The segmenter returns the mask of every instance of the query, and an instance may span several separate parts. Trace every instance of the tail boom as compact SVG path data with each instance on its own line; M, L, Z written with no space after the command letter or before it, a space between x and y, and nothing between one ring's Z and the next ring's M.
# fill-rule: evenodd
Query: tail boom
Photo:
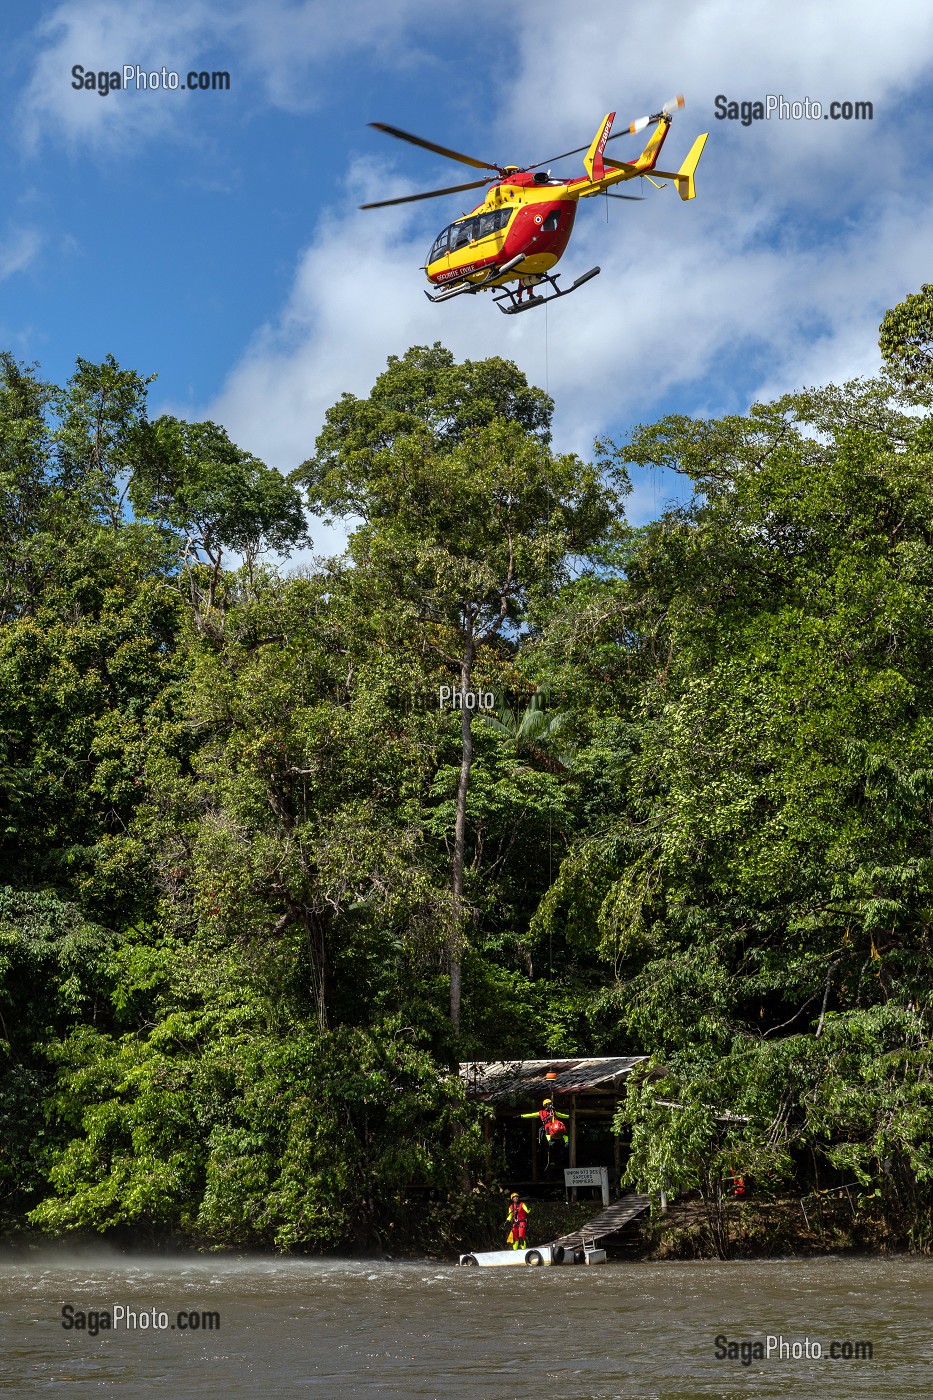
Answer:
M588 178L573 186L573 195L578 198L600 193L620 181L651 172L670 127L670 116L663 112L659 117L656 127L641 153L633 163L621 162L603 156L602 151L608 137L614 113L606 117L584 159Z

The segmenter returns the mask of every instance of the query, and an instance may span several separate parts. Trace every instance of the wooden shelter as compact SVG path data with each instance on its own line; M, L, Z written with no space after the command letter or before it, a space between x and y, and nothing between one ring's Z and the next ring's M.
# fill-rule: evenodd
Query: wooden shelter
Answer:
M538 1184L541 1174L538 1118L521 1122L521 1116L540 1109L544 1098L552 1098L558 1116L569 1126L569 1151L561 1163L569 1167L611 1165L605 1156L610 1153L616 1181L621 1170L623 1144L611 1127L629 1075L636 1066L647 1063L647 1056L560 1058L516 1061L460 1062L460 1075L466 1085L468 1096L494 1106L494 1116L486 1124L487 1137L497 1136L513 1175L521 1176L525 1184ZM522 1161L528 1165L520 1171Z

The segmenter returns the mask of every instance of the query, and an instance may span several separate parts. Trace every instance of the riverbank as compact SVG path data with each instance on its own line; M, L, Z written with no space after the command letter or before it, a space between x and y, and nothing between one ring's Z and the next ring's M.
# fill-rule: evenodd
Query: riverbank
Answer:
M611 1245L615 1256L643 1262L680 1261L725 1258L753 1260L850 1254L857 1256L885 1256L899 1254L929 1255L930 1247L908 1233L896 1237L844 1192L827 1192L818 1198L788 1198L766 1201L747 1200L727 1203L718 1221L697 1195L673 1202L665 1213L639 1219Z
M848 1255L863 1257L930 1253L909 1238L897 1239L843 1195L827 1194L815 1202L795 1199L729 1202L724 1209L719 1240L726 1253L717 1252L717 1235L703 1202L697 1195L672 1202L665 1213L641 1216L607 1242L610 1258L635 1263L682 1262L722 1259L757 1260ZM502 1248L506 1233L504 1196L481 1191L464 1200L456 1211L449 1202L418 1202L421 1239L413 1238L415 1206L407 1202L380 1231L380 1243L348 1242L347 1248L324 1251L293 1249L290 1257L328 1260L449 1262L466 1250ZM53 1236L31 1231L7 1234L0 1245L9 1262L26 1261L38 1254L100 1256L102 1252L129 1259L145 1255L181 1259L198 1258L273 1260L287 1256L270 1248L221 1246L178 1236L116 1231L103 1236L81 1233ZM580 1228L600 1210L600 1201L529 1200L529 1240L538 1244Z

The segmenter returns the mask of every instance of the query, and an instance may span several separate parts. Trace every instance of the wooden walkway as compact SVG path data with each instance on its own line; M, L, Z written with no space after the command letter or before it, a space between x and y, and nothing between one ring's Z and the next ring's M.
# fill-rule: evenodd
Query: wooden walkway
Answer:
M582 1246L584 1242L588 1245L620 1230L630 1222L649 1209L650 1202L647 1196L629 1193L612 1203L578 1229L551 1242L567 1247Z

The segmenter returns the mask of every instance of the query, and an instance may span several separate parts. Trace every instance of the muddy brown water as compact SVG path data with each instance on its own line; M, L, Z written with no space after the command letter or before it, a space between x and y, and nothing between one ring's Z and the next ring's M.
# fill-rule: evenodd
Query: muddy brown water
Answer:
M432 1262L330 1262L201 1256L169 1260L54 1254L0 1262L0 1392L173 1397L400 1397L433 1400L617 1400L693 1400L698 1397L744 1400L779 1396L827 1399L933 1397L933 1262L918 1258L789 1260L764 1262L618 1263L588 1268L461 1269ZM91 1313L109 1314L115 1326L92 1335ZM870 1342L872 1358L855 1354Z

